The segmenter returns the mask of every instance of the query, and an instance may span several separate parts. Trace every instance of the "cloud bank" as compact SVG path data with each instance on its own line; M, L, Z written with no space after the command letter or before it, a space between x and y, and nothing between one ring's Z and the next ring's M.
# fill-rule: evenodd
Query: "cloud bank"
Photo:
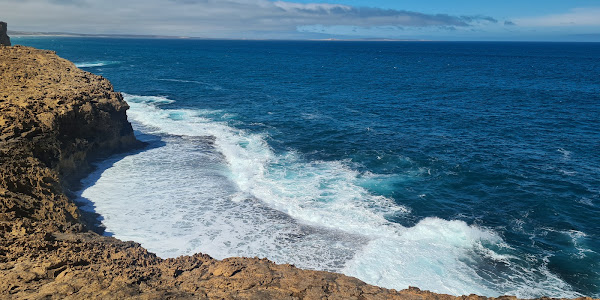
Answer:
M555 14L543 16L518 19L516 23L521 26L542 27L562 27L585 26L600 26L600 7L591 7L589 8L577 8L573 9L568 12L560 14Z
M411 11L352 6L336 4L307 4L285 1L253 0L108 0L101 1L87 0L3 0L0 4L0 17L9 22L14 30L79 32L83 33L119 33L194 36L232 38L280 38L301 36L311 32L305 28L320 27L351 26L362 28L387 27L397 28L468 27L484 23L498 23L496 19L486 16L456 16L444 14L427 14Z

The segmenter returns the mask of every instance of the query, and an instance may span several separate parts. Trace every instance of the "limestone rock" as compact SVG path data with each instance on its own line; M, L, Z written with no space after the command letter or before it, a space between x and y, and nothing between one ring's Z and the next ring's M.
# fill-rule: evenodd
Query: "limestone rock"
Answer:
M0 21L0 45L9 46L11 46L11 44L9 36L7 34L7 23L3 22Z

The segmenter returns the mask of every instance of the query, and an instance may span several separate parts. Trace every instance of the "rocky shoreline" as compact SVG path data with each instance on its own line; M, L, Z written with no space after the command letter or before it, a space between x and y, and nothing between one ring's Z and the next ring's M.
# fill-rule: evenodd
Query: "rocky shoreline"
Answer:
M126 242L97 234L73 201L66 196L69 189L91 170L90 161L143 145L136 140L126 114L128 105L105 78L81 70L52 52L19 46L0 48L0 299L86 299L90 298L113 299L133 298L154 299L465 299L489 299L475 295L459 297L436 294L414 288L398 291L371 286L357 279L340 274L299 269L291 265L277 265L265 259L251 258L231 258L219 261L203 254L163 260L133 242ZM513 297L500 297L496 299L517 299Z

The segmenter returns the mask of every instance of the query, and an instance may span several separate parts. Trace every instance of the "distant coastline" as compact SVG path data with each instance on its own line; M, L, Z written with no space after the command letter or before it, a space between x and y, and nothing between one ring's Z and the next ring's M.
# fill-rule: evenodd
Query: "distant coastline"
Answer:
M380 38L323 38L319 39L315 38L311 39L269 39L247 38L217 38L186 36L154 35L118 34L91 34L63 32L43 32L13 31L8 30L8 35L15 38L30 37L50 37L73 38L102 38L125 39L153 39L176 40L195 40L218 41L278 41L333 42L421 42L444 43L444 42L467 43L600 43L600 41L563 41L541 40L532 41L526 40L481 40L477 41L473 40L444 40L422 39L402 39ZM599 35L594 34L577 35L580 36L594 38Z
M125 38L132 39L130 38L155 39L210 39L208 38L177 36L148 35L117 34L85 34L79 33L57 32L38 32L16 31L8 31L8 34L13 37L83 37L106 38Z
M108 38L131 39L176 39L199 40L236 40L279 41L280 39L239 39L217 38L198 37L188 36L151 35L121 34L88 34L64 32L40 32L18 31L8 31L8 34L13 37L63 37L86 38ZM432 42L432 40L418 39L400 39L378 38L351 38L347 39L339 38L326 38L322 39L312 39L292 40L295 41L342 41L365 42ZM281 41L284 41L288 39L281 39Z

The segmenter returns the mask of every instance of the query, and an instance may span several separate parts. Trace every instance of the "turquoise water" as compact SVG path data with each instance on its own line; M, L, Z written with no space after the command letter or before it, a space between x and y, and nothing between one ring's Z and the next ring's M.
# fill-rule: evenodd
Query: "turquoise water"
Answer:
M600 298L600 44L572 43L472 43L231 41L47 38L13 38L14 43L53 50L85 70L107 77L131 105L128 114L139 138L150 143L146 150L99 163L99 170L84 180L86 188L79 192L82 205L101 214L109 235L138 242L165 258L202 251L218 258L233 256L258 256L307 268L341 272L381 286L399 289L413 286L456 295L466 294L570 297L584 295Z

